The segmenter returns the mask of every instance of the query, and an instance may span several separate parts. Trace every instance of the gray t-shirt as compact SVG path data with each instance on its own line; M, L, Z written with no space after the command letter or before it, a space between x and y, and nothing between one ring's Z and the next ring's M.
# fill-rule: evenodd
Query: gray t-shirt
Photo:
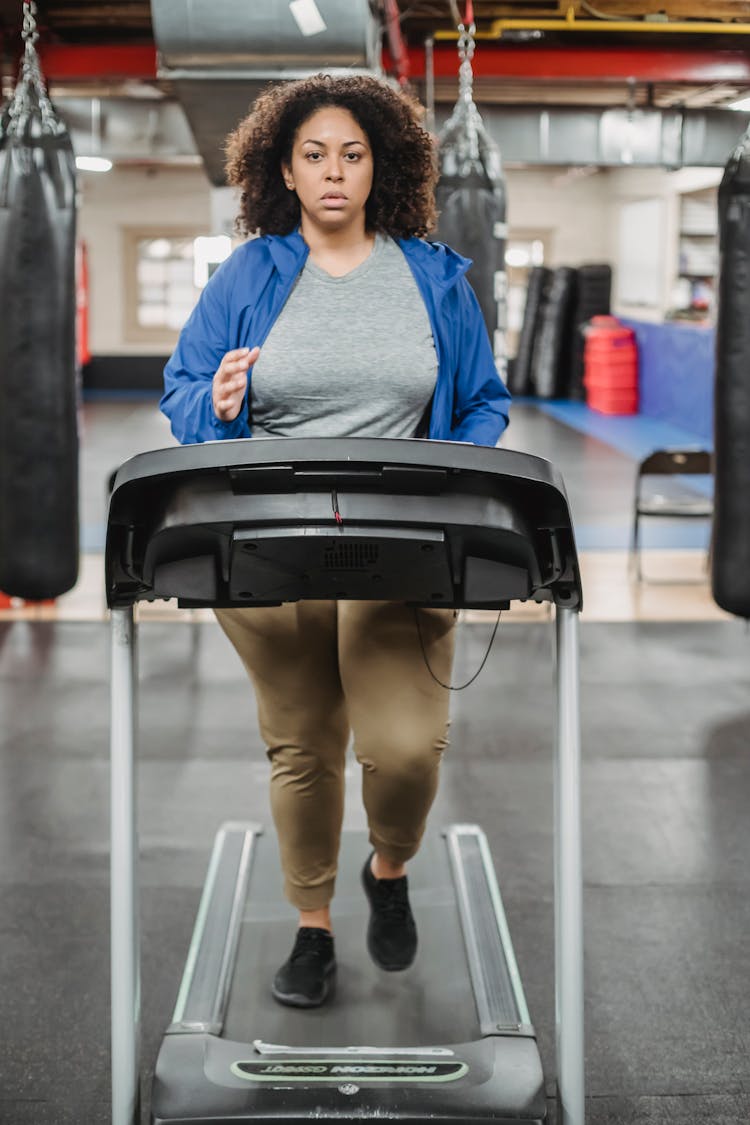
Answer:
M427 311L405 257L394 240L379 233L368 258L345 276L333 277L308 259L266 341L251 375L251 423L254 436L329 436L412 437L433 394L437 372L437 357Z

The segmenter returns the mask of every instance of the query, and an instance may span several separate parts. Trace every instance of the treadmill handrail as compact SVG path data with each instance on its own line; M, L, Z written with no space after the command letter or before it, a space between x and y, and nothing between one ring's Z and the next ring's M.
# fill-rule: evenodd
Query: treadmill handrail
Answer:
M319 553L321 538L328 537L329 551L348 536L352 551L369 538L375 554L385 535L390 549L382 552L390 583L380 597L398 597L398 567L404 565L393 551L393 539L443 536L441 573L423 577L426 586L403 596L416 604L492 605L530 596L580 610L582 595L572 523L563 481L551 463L530 454L462 443L370 438L315 439L273 438L214 442L149 451L130 459L117 472L111 493L105 557L108 605L123 605L147 598L178 596L181 604L218 606L279 601L327 597L370 598L360 582L325 583L320 567L299 564L307 585L274 584L265 573L264 593L249 592L247 556L239 568L244 582L232 584L229 573L236 559L235 535L262 528L265 548L273 537L308 536L304 551ZM154 565L163 567L157 582ZM189 578L185 564L195 565Z
M285 438L273 437L214 441L169 447L136 454L119 467L113 483L112 496L125 484L141 479L171 473L242 466L282 463L286 461L316 461L322 463L351 462L384 462L426 466L436 464L454 469L474 469L527 479L552 486L566 497L563 480L557 469L548 461L538 456L497 447L480 446L469 443L420 439L368 438Z

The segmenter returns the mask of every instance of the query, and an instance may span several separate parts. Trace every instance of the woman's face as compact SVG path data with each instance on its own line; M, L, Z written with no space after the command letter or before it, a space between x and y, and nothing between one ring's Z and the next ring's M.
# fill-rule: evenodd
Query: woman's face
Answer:
M367 136L346 109L330 106L317 111L299 126L294 139L290 164L281 166L286 188L296 191L301 207L303 233L306 224L311 223L322 229L337 230L364 225L364 209L371 190L374 170L372 151Z

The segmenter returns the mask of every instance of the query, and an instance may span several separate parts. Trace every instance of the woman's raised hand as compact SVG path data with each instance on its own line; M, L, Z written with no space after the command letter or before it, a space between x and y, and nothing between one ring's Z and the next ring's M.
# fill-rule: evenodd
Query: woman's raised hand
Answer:
M242 406L247 386L247 371L257 359L260 353L260 347L232 349L223 356L220 365L213 378L212 391L213 409L218 419L224 422L233 421L238 415Z

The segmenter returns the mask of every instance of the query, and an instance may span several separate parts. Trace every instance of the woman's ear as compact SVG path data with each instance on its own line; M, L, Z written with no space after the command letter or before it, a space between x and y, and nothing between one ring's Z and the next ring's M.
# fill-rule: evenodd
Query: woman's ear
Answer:
M290 165L282 163L281 168L282 177L284 181L286 188L292 192L294 189L294 182Z

